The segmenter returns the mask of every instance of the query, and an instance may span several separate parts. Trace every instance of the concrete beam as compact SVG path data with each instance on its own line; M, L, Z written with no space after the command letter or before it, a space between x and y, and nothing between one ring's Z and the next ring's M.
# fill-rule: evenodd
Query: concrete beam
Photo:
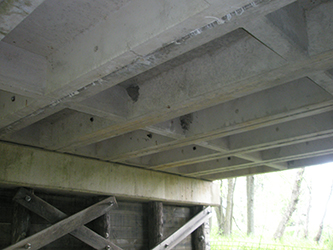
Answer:
M66 130L70 133L80 133L83 135L88 132L92 132L97 128L106 127L111 125L115 123L115 121L92 115L75 111L59 105L54 107L51 109L45 109L48 111L60 111L32 125L28 126L21 130L15 133L7 135L5 130L0 130L0 134L5 139L9 137L11 141L22 144L31 145L38 145L42 148L51 148L55 145L59 143L61 139L59 136ZM51 125L58 122L61 126L56 133L52 133L50 129ZM77 121L73 124L72 121ZM46 111L44 115L47 115Z
M320 71L322 72L318 72L311 74L309 74L309 78L320 86L328 92L332 94L333 96L333 75L328 71Z
M230 157L227 157L210 161L207 161L203 163L177 167L171 168L167 170L167 171L171 173L175 173L184 174L190 176L199 176L206 175L213 171L219 172L223 169L230 169L239 167L246 166L252 163L251 161L246 160L236 157L232 156L228 156Z
M41 56L32 53L0 41L0 89L6 91L11 92L25 96L30 97L41 98L44 92L46 80L46 75L47 63L45 58Z
M107 160L118 161L138 157L143 157L148 154L157 153L164 150L169 150L198 143L204 138L209 140L245 131L251 130L251 126L257 128L261 126L265 126L302 116L324 111L333 104L332 96L307 78L303 78L292 82L256 93L206 109L166 122L170 128L178 130L173 135L179 139L172 141L161 141L155 140L155 144L147 144L144 140L140 143L132 141L133 135L131 134L121 136L127 143L119 144L116 138L109 139L91 146L89 148L95 147L96 157ZM228 144L225 140L219 139L215 143L220 144L220 148L212 145L206 147L224 152L228 149ZM111 147L117 144L117 149L114 151L109 151L105 153L98 153L102 143ZM80 153L80 151L88 151L84 149L78 149L74 152ZM150 158L149 163L155 165L161 164L153 162ZM318 107L323 106L323 111ZM185 126L187 118L188 126ZM169 129L169 135L173 133ZM131 146L134 142L137 146ZM186 159L186 155L183 155L183 159ZM156 158L161 161L161 157ZM184 136L181 136L181 131Z
M261 151L267 149L295 144L323 138L331 137L333 133L333 123L332 112L326 112L326 113L299 119L275 125L273 125L229 136L225 138L228 142L229 150L220 152L212 152L206 155L195 155L195 152L185 154L185 147L181 147L169 152L162 152L151 155L128 160L127 159L126 163L145 167L149 166L150 168L163 169L179 166L214 160L233 155L242 158L242 155L252 152ZM176 158L172 157L169 155L180 155ZM254 161L261 163L260 158ZM297 129L301 127L303 129Z
M255 86L260 89L284 83L288 79L295 79L302 77L323 67L331 68L333 67L332 52L328 52L297 63L276 69L256 77L247 79L243 81L225 86L223 93L219 93L216 91L207 93L207 92L203 90L206 94L202 94L199 99L195 98L183 99L182 105L169 105L168 103L176 100L172 98L168 100L158 96L160 107L155 103L150 103L150 105L146 106L148 108L147 113L136 116L135 119L128 118L127 123L109 127L81 138L74 134L64 136L63 141L62 139L63 144L58 146L65 150L69 150L80 145L86 145L108 138L131 131L133 126L134 126L138 129L155 124L168 119L194 111L199 108L202 108L216 104L222 100L227 101L230 96L235 97L241 96L248 92ZM150 110L153 106L157 109ZM179 96L179 88L176 89ZM204 62L199 65L205 64ZM230 86L233 90L229 89Z
M273 168L266 166L257 166L259 167L247 168L248 169L235 170L227 172L220 173L203 176L202 178L209 180L209 179L214 180L219 179L223 179L237 177L251 175L267 173L274 172L278 171L274 168Z
M113 195L119 198L123 198L141 200L158 200L169 203L190 204L215 205L219 205L219 191L218 186L211 182L181 177L174 175L161 173L104 162L58 153L51 152L28 147L21 146L0 142L0 185L23 186L39 189L47 189L57 191L61 191L87 193L91 193L105 195Z
M229 137L230 151L235 153L256 151L267 149L273 147L276 145L288 145L310 140L329 137L332 135L333 129L333 123L332 112L326 112L326 113L304 118L266 127L259 129L238 134Z
M333 153L333 137L328 137L330 138L319 139L292 145L265 150L261 152L263 162L270 161L274 160L275 162L284 161L289 161L290 158L297 159L310 157L329 154Z
M203 90L201 84L203 81L207 82L207 76L211 79L212 86L208 88L212 91L217 87L221 87L220 82L223 77L226 82L250 76L279 65L282 59L273 53L268 49L263 48L262 44L248 35L245 31L237 30L228 36L217 40L203 48L199 48L198 51L192 51L190 57L196 56L201 53L201 58L202 62L194 60L190 61L179 67L175 71L169 71L152 79L140 84L140 96L136 102L131 101L129 109L129 114L127 118L129 124L118 124L112 130L108 130L120 134L119 128L122 132L131 125L131 127L140 122L143 126L142 122L153 124L161 121L159 116L147 117L160 111L165 115L165 109L168 115L174 116L178 114L173 112L176 109L181 109L176 105L181 100L186 107L190 104L184 100L192 100L191 96L201 95ZM77 133L60 133L61 143L53 149L59 149L70 146L71 144L76 145L76 142L83 143L82 138ZM239 63L243 64L244 69L242 74L238 74L230 71L230 67L240 66ZM96 128L96 132L102 135L100 139L94 136L98 142L107 135L100 133L105 127ZM210 47L219 51L210 56L206 53ZM55 123L52 127L53 133L56 134L59 129L59 124ZM254 50L256 53L244 53L249 49ZM233 45L230 50L223 49L228 45ZM183 81L184 77L189 79L185 82ZM211 76L212 71L217 74ZM167 95L164 88L168 88ZM168 109L168 104L173 107ZM229 72L226 76L223 72ZM87 142L91 143L91 137ZM251 58L241 58L245 56ZM184 71L185 66L188 70ZM123 105L127 106L126 101ZM235 61L232 64L230 60ZM179 84L170 84L175 82ZM79 121L75 120L74 124ZM207 92L207 88L203 91ZM178 91L182 89L185 91ZM212 105L207 103L206 105Z
M147 156L126 160L124 162L131 165L161 170L177 165L188 165L187 159L196 158L197 161L203 161L210 157L215 157L216 155L220 155L220 153L211 149L195 145L190 145L183 147L174 149L167 151L165 151Z
M288 161L287 164L288 164L288 168L292 169L293 168L298 168L311 166L323 164L333 162L333 154L328 154L330 155L319 156L313 157L297 160Z
M115 12L90 31L86 30L75 38L72 42L68 43L55 53L52 46L43 49L49 51L41 54L49 55L49 66L47 82L43 87L43 91L52 101L36 106L34 114L45 112L51 115L52 111L44 111L48 104L65 102L70 99L77 102L87 98L136 75L150 69L211 40L219 37L239 27L242 22L246 23L250 20L252 14L263 16L290 3L295 0L266 1L257 1L251 2L247 0L227 1L176 1L167 6L155 1L149 6L153 9L143 15L138 14L139 7L148 5L149 0L141 2L130 3L123 1L115 6ZM126 46L118 35L111 35L109 23L113 25L124 23L126 27L121 27L126 37L133 37L136 43L127 44L125 51L119 50L117 46ZM148 16L153 17L158 12L159 19L161 17L158 10L162 8L164 13L168 13L166 22L152 22L153 25L149 28L139 23L148 21ZM81 105L77 108L83 112L99 116L108 115L90 107L85 109ZM43 116L38 116L26 121L24 117L15 123L16 128L24 127L17 123L22 122L26 126L30 123L36 122L38 117L42 120ZM218 25L215 18L204 18L207 16L231 16L223 25ZM23 38L22 42L32 51L40 51L32 48ZM143 34L151 28L155 30L147 36ZM23 93L4 88L7 91L24 95ZM130 12L135 12L131 19L126 18ZM49 89L53 88L64 87L55 92ZM16 131L12 125L7 131ZM64 79L71 79L70 83L66 84ZM48 8L50 5L44 4L42 8ZM205 32L205 36L199 36L201 32ZM132 32L142 33L138 36ZM8 43L16 42L8 39ZM104 35L110 33L110 38ZM87 55L87 60L81 57ZM139 28L130 28L139 25ZM68 65L75 64L73 68ZM35 7L34 3L29 7ZM85 51L84 55L80 51ZM98 41L99 45L94 44Z
M249 168L265 165L274 168L281 169L287 169L285 162L318 156L324 156L333 153L333 140L331 136L330 138L320 139L302 143L261 151L263 152L256 152L261 155L261 159L257 159L253 161L247 161L236 156L232 156L210 161L168 169L167 171L173 173L179 173L187 176L196 177L202 177L211 174L215 174Z
M262 18L256 18L251 22L246 23L244 26L245 29L268 47L278 54L283 58L288 61L294 61L306 56L305 51L299 47L289 39L286 36L282 31L275 26L272 22L267 19L267 16Z
M32 0L24 1L20 0L12 1L5 0L0 2L0 40L1 40L12 30L19 24L37 8L40 4L44 2L44 0Z
M193 100L193 102L186 105L186 107L181 107L177 110L175 110L175 107L170 107L170 112L166 113L160 112L166 114L162 117L155 115L155 112L159 113L158 111L164 110L164 106L154 112L150 112L150 114L154 114L154 118L146 116L147 114L143 115L146 117L139 116L135 118L142 118L139 123L132 124L138 128L142 128L149 125L160 122L160 121L172 118L176 114L183 114L191 111L190 107L196 108L194 106L190 106L194 104L199 105L200 102ZM102 135L108 137L112 137L118 134L121 134L129 131L127 124L121 124L116 127L111 127L107 130L100 131L101 138L97 138L96 141L102 140ZM287 4L295 1L275 1L269 5L271 7L266 8L265 11L259 11L259 9L262 10L261 7L256 9L262 14L266 14L274 10L274 8L278 8L282 7ZM78 144L75 142L82 143L83 138L76 138L70 141L69 144L65 145L65 150L71 150L66 146L74 147ZM224 99L220 96L216 96L216 93L214 93L216 98L208 98L211 100L219 100ZM204 107L214 105L213 101L212 103L206 103L200 105L205 105L201 107ZM224 97L227 101L227 95L232 93L233 95L237 94L230 91L231 93L224 93ZM261 79L257 82L263 82L267 83L267 79ZM86 144L92 143L91 138L85 138L88 140ZM76 91L75 87L72 89L66 89L67 93L71 90ZM87 109L87 112L92 112L92 109ZM251 82L252 80L247 79L246 82ZM296 75L294 69L293 71L293 75ZM95 137L97 135L92 135L92 137ZM285 74L284 70L280 70L284 72L282 73ZM204 95L201 96L205 99ZM278 82L283 82L282 78L282 80ZM118 81L112 81L114 83ZM104 87L108 84L104 84ZM238 95L242 95L240 92ZM166 102L170 102L167 99ZM168 108L171 105L167 105ZM109 77L111 81L112 78ZM177 92L178 90L180 88L177 88ZM127 120L131 122L130 119ZM83 108L80 110L83 111ZM231 22L227 24L231 24ZM154 119L154 121L150 120ZM232 24L235 25L235 23ZM288 67L289 69L289 64ZM70 72L73 73L75 72Z
M298 1L297 1L267 15L267 19L271 21L276 27L282 31L285 37L289 38L290 41L297 46L306 53L308 50L308 38L306 22L305 16L305 12L303 8Z
M333 13L333 1L322 1L321 4L305 12L306 15L307 29L309 41L309 53L311 56L325 52L333 49L333 46L331 42L333 38L333 29L332 25L333 19L332 13Z
M265 15L296 0L264 1L252 1L247 0L227 1L209 1L199 0L191 1L185 0L168 2L167 6L163 1L142 0L129 3L118 10L94 28L76 38L64 48L50 57L50 80L48 90L56 96L61 95L61 87L65 87L69 93L75 91L113 72L117 73L112 81L104 81L104 85L110 87L120 82L132 77L133 72L140 73L190 50L239 27L239 20L244 20L252 14L259 15ZM224 23L224 27L207 34L192 42L191 38L196 37L203 31L207 31L217 26L216 18L204 18L210 16L221 18L228 15L233 18ZM118 69L133 62L139 62L135 67L129 67L125 75L121 78ZM160 56L150 54L159 50L164 47L168 50L167 55ZM182 40L186 41L186 46L182 45ZM149 6L149 12L144 6ZM216 21L211 25L206 24ZM81 51L87 52L82 55Z
M29 108L34 101L32 98L28 98L28 97L0 90L0 128L4 127L10 124L14 121L20 119L20 118L33 112L34 111Z
M131 100L129 96L125 89L119 86L114 86L114 87L101 92L98 94L89 98L85 99L82 101L76 100L76 102L72 102L70 98L61 103L67 105L72 109L76 110L80 112L93 114L102 117L121 122L125 121L128 114L128 105L125 105ZM81 94L81 98L83 98Z

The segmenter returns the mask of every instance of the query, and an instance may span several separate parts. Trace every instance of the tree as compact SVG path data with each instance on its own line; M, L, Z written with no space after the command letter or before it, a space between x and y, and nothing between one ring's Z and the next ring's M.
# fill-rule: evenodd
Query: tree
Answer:
M299 197L301 188L301 184L303 177L304 171L304 167L297 172L294 184L290 201L288 206L282 218L274 235L274 239L281 239L284 233L285 228L291 217L293 213L296 209L296 206L299 200Z
M233 204L233 199L236 182L236 178L229 178L228 181L228 185L227 204L225 218L223 234L227 236L230 236L232 231L232 226L233 210L234 202Z
M219 233L220 234L222 233L224 229L224 225L225 219L223 208L223 180L220 180L220 206L216 207L215 206L215 210L216 214L218 223Z
M310 216L310 212L312 204L312 182L310 181L307 186L308 187L309 197L308 205L306 215L306 219L304 231L304 238L307 239L308 237L309 220Z
M246 177L247 191L247 235L249 236L254 234L254 176L252 175Z
M319 242L322 234L324 223L324 222L326 215L329 202L332 194L333 188L333 182L332 182L330 191L326 204L324 211L324 213L322 219L320 223L318 232L314 239L318 244Z

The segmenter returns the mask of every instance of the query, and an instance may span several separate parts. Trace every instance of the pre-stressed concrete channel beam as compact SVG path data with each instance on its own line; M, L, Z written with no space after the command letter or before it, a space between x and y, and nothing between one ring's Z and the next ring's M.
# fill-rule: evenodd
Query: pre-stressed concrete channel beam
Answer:
M289 3L294 2L292 1L279 1L279 3L275 2L271 4L270 3L270 7L261 7L266 10L262 13L260 14L266 14L273 10L275 9L273 8L278 8L283 6ZM235 25L233 24L232 23L232 22L225 24L228 25ZM259 9L262 8L258 6L258 10L260 13ZM122 128L126 128L126 126L121 126ZM271 7L274 5L280 5L278 6ZM118 134L123 133L119 131L118 133L117 131ZM88 108L86 109L89 111L91 111ZM114 128L113 131L115 131ZM63 149L66 150L66 149L67 148ZM150 124L145 124L148 125ZM141 127L143 126L138 126ZM100 140L99 138L98 141ZM239 4L241 4L240 2ZM81 110L83 110L82 108ZM57 137L56 135L55 137ZM80 142L82 142L81 140ZM40 144L39 146L41 146Z
M273 172L277 171L275 170L277 169L266 166L257 166L259 167L255 167L238 170L232 170L228 172L222 173L218 173L205 176L203 176L203 178L208 179L213 179L211 180L219 179L223 179L236 177L243 176L260 174Z
M182 147L173 150L147 156L126 162L135 165L159 169L166 169L178 166L186 165L214 160L234 155L241 157L242 154L261 151L284 146L320 139L331 137L333 134L333 112L326 112L326 113L299 119L266 127L233 135L227 137L229 148L228 152L217 152L198 157L194 154L184 154L188 151L183 151ZM182 158L170 158L170 155L175 155L175 151L181 153ZM259 159L254 161L260 162L262 160ZM151 161L155 158L155 162Z
M330 138L320 139L308 142L301 143L288 146L271 149L259 152L262 156L261 160L251 162L235 157L231 157L223 158L212 161L208 161L201 163L179 167L171 169L168 169L168 172L177 173L183 173L183 175L194 177L199 177L206 176L210 174L216 174L248 168L251 168L264 165L271 167L271 164L280 163L284 163L311 157L323 156L328 155L333 153L333 141L331 136ZM287 167L283 168L287 170Z
M180 3L180 8L171 8L172 22L178 19L182 21L175 26L169 23L150 22L156 26L156 37L149 39L145 36L142 44L138 41L133 44L128 44L123 54L119 55L119 48L114 55L114 43L111 43L109 38L102 35L108 33L104 29L110 30L109 25L115 18L120 25L124 21L133 25L137 25L147 20L147 15L139 15L138 20L128 19L124 13L137 12L136 2L127 6L125 0L116 8L117 14L112 18L95 27L92 32L85 32L76 38L56 53L50 53L54 49L48 44L48 51L49 68L46 82L42 85L43 92L50 100L45 103L41 103L35 106L34 119L29 116L23 117L19 121L15 121L15 125L5 130L6 134L14 132L45 117L41 115L44 111L48 114L52 114L53 104L59 104L70 99L77 102L81 101L142 72L152 68L183 53L187 52L194 48L242 26L242 23L248 23L251 19L251 14L258 16L263 16L295 1L293 0L267 1L256 1L252 2L241 0L229 2L203 1ZM205 25L211 20L203 16L218 16L227 14L233 17L222 25L214 24ZM58 88L67 77L74 79L70 83L56 92L48 93L49 89ZM26 14L30 14L30 9L38 6L36 4L43 1L31 1L28 10L23 8ZM80 111L100 116L100 111L87 108L83 111L81 106ZM154 10L147 13L153 16L160 7L158 3L154 3ZM94 60L83 60L81 51L85 51L88 58L94 58ZM206 36L197 36L202 31L187 33L196 29L204 31ZM111 36L123 46L123 40L117 36ZM144 33L143 31L148 28L142 26L134 31ZM96 46L96 37L100 37L102 46ZM51 7L49 3L42 5L44 11ZM51 82L54 70L57 82ZM12 36L6 43L16 43ZM100 79L100 77L112 72L113 75ZM27 43L31 42L20 37L20 42ZM95 65L91 68L86 68L90 62ZM165 42L161 43L163 39L167 40L167 47L164 47ZM87 54L93 47L92 57ZM85 48L80 47L81 41L84 41ZM68 70L71 63L75 64L73 68ZM32 91L41 90L38 85L38 89L33 87ZM180 43L174 41L175 37L179 38ZM146 65L151 62L151 58L155 58L152 64ZM40 81L31 83L29 88ZM15 85L4 85L5 88L11 87ZM169 24L173 27L165 30ZM124 66L124 72L118 69ZM39 78L42 74L34 74ZM186 10L179 13L178 9ZM131 30L129 36L134 36ZM79 72L83 68L85 73ZM143 2L138 5L145 6ZM31 25L26 28L28 32ZM64 55L68 55L67 61ZM121 28L127 35L126 30ZM98 54L103 51L102 56ZM21 86L15 89L20 90ZM242 9L246 10L243 14ZM168 52L163 53L164 49ZM241 15L237 14L242 11ZM186 40L186 44L182 42Z
M134 125L137 129L168 119L171 115L173 119L178 113L159 110L161 113L156 110L155 111L151 111L135 120L129 120L125 124L121 123L113 126L97 129L95 133L88 134L84 137L80 137L74 133L71 136L59 135L62 139L62 144L57 147L68 146L61 149L65 151L79 146L86 145L103 140L103 139L116 136L118 134L122 134L127 131L131 131ZM283 69L285 73L277 73L282 76L276 81L276 73L268 72L264 77L256 78L257 84L264 83L267 88L267 77L270 77L274 75L275 85L278 82L283 83L283 78L288 79L288 77L296 78L301 72L301 76L306 76L306 73L315 71L317 66L320 67L313 61L310 68L308 65L310 61L306 63L301 63L303 68L300 73L300 69L293 71L295 64L291 65ZM206 96L206 101L204 104L193 100L193 103L188 103L184 109L181 107L177 106L178 112L181 110L186 110L190 112L196 109L201 105L212 105L211 101L224 99L220 96L216 96L217 92L215 90L214 98L208 98L210 96ZM318 64L322 67L322 65L328 63L333 68L333 63L331 60L332 56L329 53L318 57ZM228 90L224 88L224 97L228 92ZM58 130L54 125L53 129L55 134ZM238 85L229 85L236 89ZM248 78L247 82L252 82ZM282 71L281 67L278 71ZM237 92L233 94L237 96ZM166 104L166 109L169 109ZM329 59L324 57L330 57ZM241 89L237 89L238 92ZM207 99L210 101L207 103Z
M317 55L306 59L297 61L291 65L284 66L271 71L267 74L261 75L258 80L258 75L256 78L255 83L248 79L247 78L247 82L251 82L251 86L253 84L259 85L260 82L265 83L266 87L270 80L271 82L270 76L271 72L275 77L275 81L278 75L278 82L283 82L283 78L287 79L298 77L296 76L303 77L307 74L315 71L319 68L316 67L331 67L327 65L332 65L332 62L327 58L331 58L330 52L326 52L323 54ZM153 86L153 84L150 85L146 82L144 85L145 88L141 88L143 94L163 101L163 98L159 98L155 91L153 95L149 94L149 90L157 90ZM149 121L152 125L153 121L149 120L151 119L155 119L155 123L160 122L157 117L160 117L155 115L154 118L150 118L150 119L146 116L142 117L141 123L136 123L138 128L142 128L147 125L150 125ZM111 130L111 127L108 133L105 129L103 133L102 131L104 137L113 137L113 135L116 130L118 134L124 133L124 129L122 133L118 129L120 128L113 127ZM175 103L175 99L171 99L164 101L159 102L166 107L170 106L170 112L174 111L172 106L174 106L169 103ZM188 111L191 104L200 105L204 107L203 105L208 105L206 106L215 105L212 103L207 103L203 104L197 101L187 105ZM134 111L136 110L140 111L140 97L138 102L133 105ZM177 91L175 94L170 93L173 97L178 95L181 99L181 94L179 94L179 86L174 86ZM71 147L65 147L64 150L67 150L72 147L76 147L76 143L71 143L70 141ZM148 106L143 103L141 104L146 108L142 109L147 111L146 107L149 111L152 105ZM224 94L225 92L224 98L227 98L228 88L224 87ZM167 82L174 82L175 72L174 71L171 73L173 78ZM196 73L195 75L198 75L202 78L206 77L204 71L203 74ZM169 112L164 110L162 106L158 111L163 112ZM206 59L205 63L200 63L200 65L207 64L208 61ZM78 138L80 144L85 143ZM206 85L206 91L211 88ZM270 57L270 66L272 67L271 63L272 61ZM122 129L126 128L126 126L121 126ZM209 65L206 67L214 67L214 65L210 66ZM237 94L230 91L235 96ZM217 94L215 91L215 96L217 99ZM178 113L173 112L173 116ZM140 116L138 113L134 116ZM152 113L157 112L155 109ZM163 77L167 77L166 73ZM194 97L196 93L192 93ZM141 99L147 100L147 98L143 98ZM223 99L220 95L220 100ZM199 89L195 91L201 91ZM212 97L210 100L214 100ZM110 131L113 131L112 135ZM194 88L188 88L191 89L196 89ZM230 63L228 61L228 66ZM322 66L325 64L327 66ZM224 71L219 68L219 70ZM225 77L223 75L223 80ZM191 107L196 107L192 105ZM98 141L102 139L97 139ZM222 65L221 61L219 61ZM307 66L311 65L311 67ZM178 112L180 111L178 108ZM183 113L179 113L180 115ZM195 80L198 81L198 79ZM256 81L259 80L259 82Z
M178 140L169 141L159 140L159 137L151 133L151 138L147 137L144 139L153 142L149 144L142 140L141 142L134 140L135 136L131 133L100 142L95 145L89 146L89 150L95 148L95 157L113 161L123 161L125 158L128 162L132 162L129 159L176 148L183 147L200 142L204 137L206 141L250 130L252 125L255 128L262 127L292 119L317 113L323 112L333 106L333 100L331 95L319 87L307 78L303 78L296 81L234 100L206 109L189 114L188 128L183 129L184 138L178 136ZM179 126L184 118L181 117L173 120L169 128ZM102 152L103 148L110 148L117 148L113 151ZM150 160L149 160L151 165L158 165ZM221 151L228 150L226 145ZM75 152L80 154L79 148ZM83 152L88 151L83 148Z

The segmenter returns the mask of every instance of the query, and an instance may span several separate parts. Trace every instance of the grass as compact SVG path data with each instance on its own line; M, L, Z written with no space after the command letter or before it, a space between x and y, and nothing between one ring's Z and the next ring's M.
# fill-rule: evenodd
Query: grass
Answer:
M302 250L300 249L308 250L312 249L317 250L333 250L333 234L323 235L322 240L320 244L318 244L311 239L302 239L294 237L289 236L285 236L281 241L277 241L271 238L267 237L256 236L252 237L248 237L240 233L235 232L234 236L228 237L219 235L216 231L212 230L210 237L210 242L211 250L221 250L219 249L228 250L258 250L256 249L265 250Z

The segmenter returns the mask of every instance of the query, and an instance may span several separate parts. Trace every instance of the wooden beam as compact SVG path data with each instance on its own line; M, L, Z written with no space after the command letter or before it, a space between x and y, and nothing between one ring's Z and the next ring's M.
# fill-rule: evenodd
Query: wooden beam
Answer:
M205 225L204 223L196 229L192 234L192 246L194 250L206 250L205 230ZM194 216L201 212L204 208L203 206L195 206L191 208L191 211Z
M28 210L26 208L15 202L14 204L13 211L12 225L11 236L11 244L14 244L25 238L26 238L27 234L30 224L30 214Z
M162 241L163 237L163 203L161 202L150 202L148 206L149 206L148 215L148 224L149 244L149 248L152 248L156 246Z
M104 200L81 211L41 231L15 244L4 249L9 250L20 249L24 248L33 250L38 249L54 241L67 234L76 230L85 224L95 219L104 214L112 208L116 203L115 197L109 197ZM29 198L26 199L29 200Z
M179 243L189 235L196 229L212 216L211 208L207 206L207 208L203 210L199 213L183 226L170 236L158 245L151 250L163 250L161 249L167 250L172 249Z
M58 222L68 217L66 214L51 205L38 197L27 190L23 188L21 188L14 197L14 201L42 217L43 218L52 223ZM102 249L108 246L112 249L119 250L121 249L111 242L107 240L101 236L88 228L84 226L82 226L70 233L73 236L77 238L92 247L96 249ZM117 207L117 204L114 200L114 207ZM103 218L106 215L102 215Z
M111 212L108 212L103 215L95 220L94 221L92 224L92 230L94 231L105 238L105 239L109 239L111 234ZM93 198L94 203L98 202L102 200L103 199L99 198L96 200L96 198Z

